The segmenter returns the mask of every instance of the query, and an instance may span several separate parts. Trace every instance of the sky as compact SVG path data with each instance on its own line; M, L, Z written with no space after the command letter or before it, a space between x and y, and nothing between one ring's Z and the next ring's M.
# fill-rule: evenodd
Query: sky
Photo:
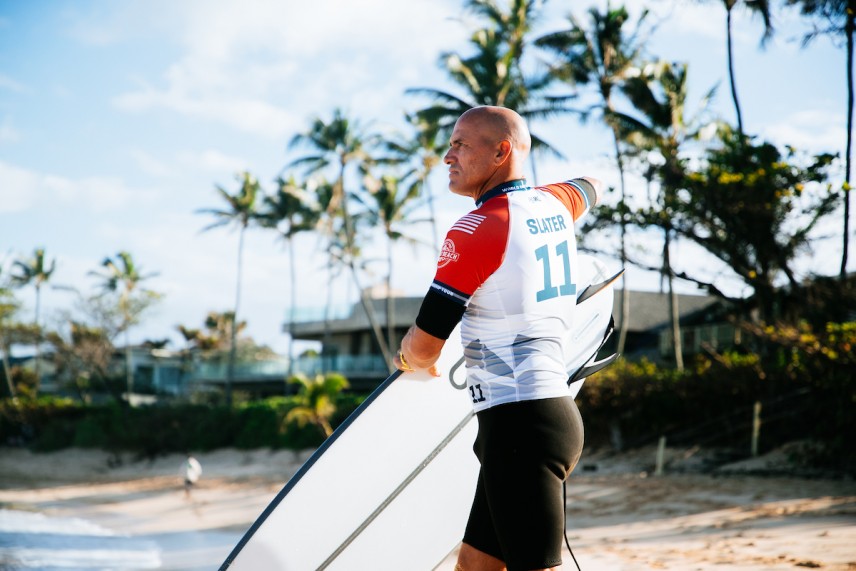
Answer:
M297 1L155 0L0 0L0 265L7 274L9 264L43 246L57 268L42 296L42 313L47 324L74 301L68 287L92 294L98 282L91 274L105 257L127 250L149 278L143 285L164 295L131 332L131 341L170 338L174 349L182 346L175 326L201 327L207 312L231 310L235 300L238 233L225 229L201 231L213 220L198 210L222 207L215 187L238 191L237 172L248 170L270 191L286 164L307 151L288 149L288 141L317 118L328 119L335 108L380 131L406 130L402 114L427 106L428 100L403 93L410 87L432 87L464 95L437 64L442 51L468 52L467 37L475 25L460 0L331 0ZM799 41L808 24L793 12L776 11L775 36L761 49L762 21L737 8L734 21L736 75L746 131L761 139L811 152L844 153L846 119L845 51L823 37L803 50ZM648 48L650 56L689 63L691 109L715 84L719 87L711 109L722 119L736 122L727 80L723 3L650 0L651 19L659 23ZM290 297L289 262L283 243L268 231L252 230L247 233L239 318L248 321L248 335L284 354L289 344L282 327ZM617 185L608 133L595 119L583 124L569 116L530 126L567 158L536 158L540 183L587 175ZM434 262L430 226L414 223L411 228L428 246L397 245L393 287L407 295L424 295L433 276ZM327 278L317 238L306 235L296 240L297 295L301 309L322 308L327 301ZM819 229L813 250L799 259L800 276L837 273L841 249L841 210ZM679 243L673 256L677 270L695 271L735 295L748 293L725 267L688 245ZM440 167L431 180L441 232L472 207L470 200L448 194L446 172ZM606 4L547 0L535 29L544 32L564 28L570 11L584 21L588 7ZM658 276L629 267L626 280L630 289L657 290ZM333 283L333 301L346 306L357 300L357 290L345 277ZM387 271L380 261L370 263L361 285L378 285ZM32 287L16 292L24 304L21 319L31 319L35 298ZM635 247L655 257L661 245L650 236L638 236ZM384 242L379 236L365 248L368 258L380 257ZM631 193L641 196L644 182L631 176ZM635 18L644 4L635 0L625 4ZM603 236L598 245L614 250L615 241ZM699 293L692 284L680 284L681 292ZM616 270L619 262L607 256L603 259Z

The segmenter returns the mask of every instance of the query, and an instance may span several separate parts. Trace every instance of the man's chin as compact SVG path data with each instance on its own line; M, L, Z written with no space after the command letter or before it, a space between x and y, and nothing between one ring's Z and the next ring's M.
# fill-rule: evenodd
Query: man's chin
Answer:
M460 187L450 182L449 189L452 194L469 197L472 194L468 190Z

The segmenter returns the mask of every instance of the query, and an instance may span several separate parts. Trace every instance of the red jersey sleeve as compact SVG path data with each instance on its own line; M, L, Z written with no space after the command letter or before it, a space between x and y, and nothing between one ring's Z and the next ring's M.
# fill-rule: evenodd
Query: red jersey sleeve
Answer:
M507 198L503 196L491 200L482 206L459 219L447 233L437 265L437 270L432 288L437 292L464 305L483 282L495 272L503 260L506 248L509 231L509 215Z
M537 187L535 189L550 193L562 202L567 208L575 221L582 217L589 209L594 200L580 185L571 180L561 183L556 183Z

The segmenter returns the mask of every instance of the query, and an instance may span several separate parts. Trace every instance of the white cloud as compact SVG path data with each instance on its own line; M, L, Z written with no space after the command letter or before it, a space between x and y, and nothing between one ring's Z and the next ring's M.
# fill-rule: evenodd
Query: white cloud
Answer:
M846 123L842 114L836 111L819 108L815 109L798 111L784 117L779 121L766 127L762 132L762 136L780 145L788 144L800 150L816 153L825 152L843 152L846 140Z
M200 170L212 173L230 175L244 170L248 170L250 162L246 159L242 157L230 156L216 149L208 149L200 151L183 151L178 153L177 157L182 166L194 170Z
M7 213L22 212L32 207L36 200L37 189L39 185L38 177L34 173L10 164L0 161L0 178L3 182L0 186L0 213Z
M400 102L404 87L379 89L370 82L379 69L406 70L395 74L405 78L414 70L432 70L435 66L435 59L450 34L460 35L462 27L444 19L450 14L450 6L425 0L396 4L381 0L361 2L324 1L305 3L284 3L261 0L249 3L216 2L179 4L177 17L185 26L172 29L173 42L183 46L183 53L165 69L159 81L144 81L140 88L120 95L112 101L120 109L139 112L162 108L208 121L225 124L241 131L278 139L303 127L306 108L325 110L335 106L368 108L380 112L390 109L394 101ZM434 34L423 33L426 25L436 30Z
M76 179L33 171L0 160L0 179L3 183L0 187L0 213L22 212L30 209L49 210L58 210L73 206L90 212L101 213L126 209L145 204L152 204L156 199L156 191L149 189L130 188L120 179L115 177L95 176Z
M156 177L167 177L174 173L172 168L168 165L148 152L141 149L130 149L129 154L143 172Z

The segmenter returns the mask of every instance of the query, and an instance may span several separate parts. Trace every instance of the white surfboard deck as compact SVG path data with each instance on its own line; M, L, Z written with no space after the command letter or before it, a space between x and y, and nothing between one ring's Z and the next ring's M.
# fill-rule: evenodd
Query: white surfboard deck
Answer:
M459 328L455 328L437 363L442 376L436 379L425 372L393 373L317 450L272 501L220 567L220 571L254 571L271 569L292 571L372 569L378 571L408 569L427 571L436 567L460 542L469 512L479 467L471 448L478 428L466 387ZM580 345L577 357L568 364L570 374L588 362L600 345L612 311L612 287L606 287L576 308L573 340ZM604 265L589 256L579 255L578 291L607 279ZM570 386L569 394L576 396L582 382Z

